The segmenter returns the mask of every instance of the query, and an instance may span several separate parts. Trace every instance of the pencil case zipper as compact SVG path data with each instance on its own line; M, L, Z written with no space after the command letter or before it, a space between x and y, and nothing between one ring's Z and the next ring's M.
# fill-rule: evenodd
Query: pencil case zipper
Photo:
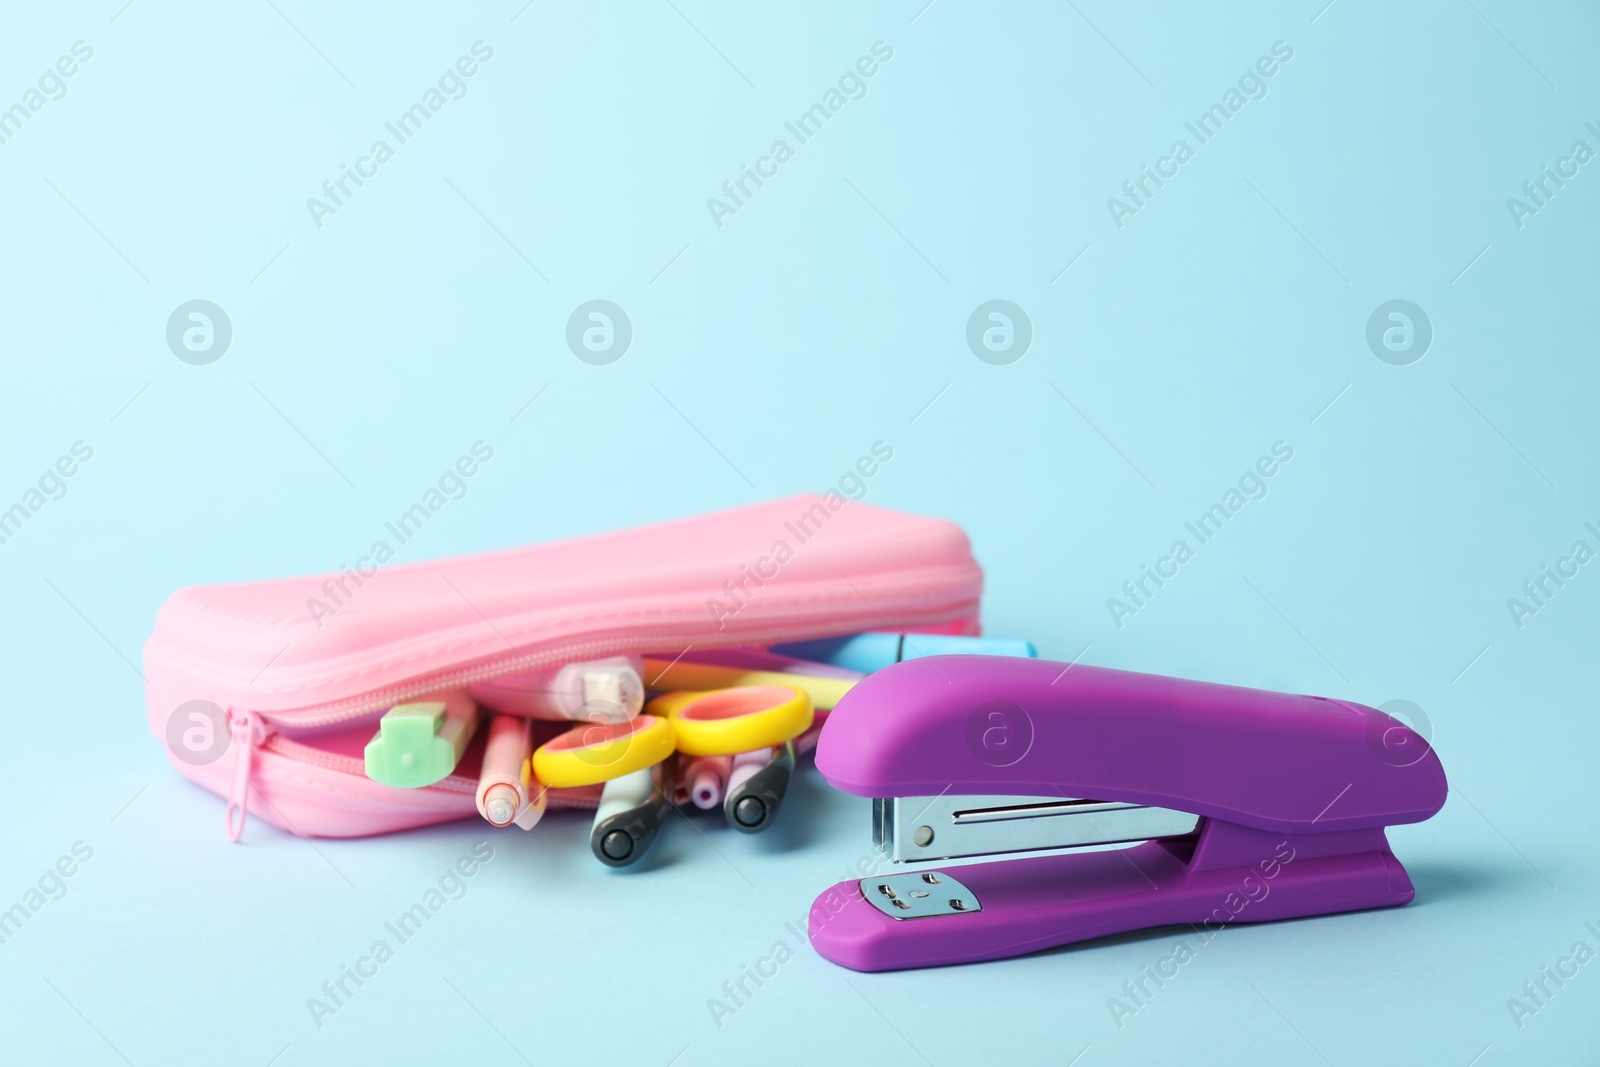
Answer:
M241 724L235 738L246 743L237 746L235 759L249 761L256 749L264 748L286 758L351 775L365 776L363 760L334 753L284 737L276 728L280 725L314 726L353 720L386 709L413 697L445 689L465 687L512 673L640 650L638 646L623 639L560 649L542 658L519 656L494 669L467 672L445 684L401 687L391 694L375 696L330 718L288 721L290 716L281 713L270 718L262 713L228 708L230 721ZM478 784L474 778L453 774L426 788L473 795ZM740 642L739 646L777 644L811 630L765 632ZM576 791L577 797L562 796L569 791L552 790L555 807L593 807L594 799L589 791ZM908 619L901 628L949 621L941 611L926 619ZM243 784L236 784L229 799L230 809L243 804ZM731 647L707 644L695 647ZM840 634L855 632L847 627ZM241 772L235 770L236 783Z
M635 640L619 638L558 648L539 657L513 653L496 665L457 673L441 679L407 685L367 697L337 711L327 708L271 715L244 709L226 709L233 728L235 765L224 823L232 841L242 835L247 809L251 768L258 749L265 748L284 758L356 776L366 775L363 760L333 753L283 737L276 729L280 726L321 726L357 719L421 695L446 689L461 688L513 673L624 652L663 650L641 647ZM724 639L718 644L707 643L696 647L731 647L774 644L804 636L815 636L815 626L767 631L748 635L731 645ZM472 795L476 794L477 780L462 775L451 775L424 789ZM594 806L597 798L587 789L573 796L562 790L551 791L551 807L585 808ZM901 629L959 620L942 609L923 616L902 616ZM856 632L850 625L843 625L838 634ZM870 629L870 621L863 620L858 629Z

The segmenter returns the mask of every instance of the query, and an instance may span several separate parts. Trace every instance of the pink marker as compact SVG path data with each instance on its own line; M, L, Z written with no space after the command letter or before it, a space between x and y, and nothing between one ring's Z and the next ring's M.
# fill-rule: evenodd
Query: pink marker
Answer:
M538 822L546 807L545 791L532 778L530 757L532 752L531 721L514 715L496 715L490 722L476 797L477 808L482 816L494 826L503 827L514 822L525 831ZM530 796L530 787L534 787L534 795Z
M724 755L696 757L689 762L683 772L683 778L686 784L688 798L699 810L711 810L721 804L732 769L733 757Z

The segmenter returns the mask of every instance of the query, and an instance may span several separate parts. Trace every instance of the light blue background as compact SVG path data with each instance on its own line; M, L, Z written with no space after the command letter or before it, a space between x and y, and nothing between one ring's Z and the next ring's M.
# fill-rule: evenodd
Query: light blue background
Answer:
M1472 0L1393 6L1344 0L1189 8L938 3L759 5L721 3L397 5L356 13L293 0L217 5L109 1L17 8L0 38L0 106L10 106L78 39L95 54L0 150L5 397L0 506L10 505L80 438L95 456L0 552L9 738L0 761L0 907L18 900L79 839L94 855L0 952L0 1035L9 1060L90 1063L923 1063L1593 1063L1600 1055L1600 962L1590 963L1519 1029L1505 1003L1600 924L1595 666L1600 564L1590 564L1519 630L1505 602L1598 524L1593 310L1600 174L1591 163L1519 230L1505 202L1600 120L1594 8ZM1119 1030L1106 1001L1173 945L1167 930L1002 963L880 976L844 972L804 949L719 1029L706 1001L790 933L784 926L869 849L868 805L803 773L778 828L758 839L673 821L641 870L608 872L587 855L585 818L552 818L527 837L470 822L377 840L306 842L253 820L240 846L223 840L222 803L171 772L145 725L139 653L161 600L178 586L328 570L350 561L478 439L496 457L402 554L411 560L583 534L828 486L879 438L895 448L867 499L961 522L988 574L987 629L1032 638L1048 657L1380 702L1405 697L1425 709L1454 790L1440 816L1391 835L1419 893L1408 908L1227 930ZM1105 602L1280 439L1295 459L1139 613L1116 628ZM480 839L496 858L339 1013L315 1027L305 1003ZM467 87L319 230L304 204L479 39L495 51ZM880 39L895 57L720 230L704 204ZM1120 230L1105 203L1280 39L1295 57ZM594 297L625 307L636 335L619 363L590 367L565 347L567 315ZM1368 314L1396 297L1424 307L1436 337L1420 363L1391 367L1365 345ZM1025 308L1035 339L1013 366L980 363L963 340L969 312L996 297ZM226 309L235 339L219 363L188 366L165 346L167 316L196 297Z

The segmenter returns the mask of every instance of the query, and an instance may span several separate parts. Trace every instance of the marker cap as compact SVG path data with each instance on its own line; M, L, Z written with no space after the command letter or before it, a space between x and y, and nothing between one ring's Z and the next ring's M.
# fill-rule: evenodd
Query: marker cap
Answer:
M902 660L936 655L971 654L1037 658L1037 653L1030 641L991 637L911 633L873 632L849 636L774 646L773 651L781 655L834 665L863 673L870 673Z
M398 788L417 788L435 784L454 771L477 723L476 707L462 695L446 701L422 701L396 705L385 713L379 724L379 731L363 749L364 772L372 780Z

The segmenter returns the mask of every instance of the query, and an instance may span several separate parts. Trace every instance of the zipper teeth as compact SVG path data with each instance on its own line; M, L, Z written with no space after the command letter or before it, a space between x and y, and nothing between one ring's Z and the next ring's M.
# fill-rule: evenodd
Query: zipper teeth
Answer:
M351 773L351 766L362 762L353 757L341 756L276 734L263 744L266 749L293 760L329 770ZM427 788L437 789L455 793L475 794L478 782L459 775L452 774ZM365 774L364 769L357 773Z
M628 649L627 641L608 640L559 647L545 652L513 654L510 658L460 670L424 680L398 684L372 693L327 705L315 713L292 712L263 715L269 721L293 727L313 727L343 722L404 701L408 698L440 690L467 686L499 676L567 661L591 658Z
M256 712L265 722L297 728L329 725L355 718L404 701L412 697L444 689L462 687L524 670L611 654L641 651L640 642L627 636L560 646L538 653L512 652L505 658L438 676L391 686L375 692L302 711ZM902 614L903 625L937 622L975 612L977 600L969 598L939 608ZM741 645L777 643L814 632L815 625L782 628L745 635L737 643Z
M323 769L365 778L365 773L360 760L332 753L274 734L262 744L265 750L287 759L316 766ZM587 789L547 789L547 804L552 810L575 809L592 809L598 805L598 795ZM453 773L433 784L415 792L441 791L459 795L475 796L478 786L476 779Z

